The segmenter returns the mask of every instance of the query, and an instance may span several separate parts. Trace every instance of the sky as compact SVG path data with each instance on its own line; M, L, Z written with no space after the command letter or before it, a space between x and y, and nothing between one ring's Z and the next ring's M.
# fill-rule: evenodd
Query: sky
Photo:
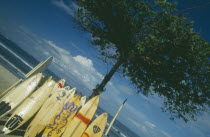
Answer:
M73 1L53 0L35 0L37 1L20 0L16 1L0 0L0 31L26 51L39 60L44 60L51 55L55 58L49 68L61 77L67 77L67 82L81 90L87 96L91 94L91 90L102 80L104 75L108 72L111 66L102 62L98 57L97 48L91 45L90 46L91 35L79 29L73 21L74 11L78 6ZM147 97L141 94L136 94L134 88L127 79L122 76L120 72L117 72L106 87L106 92L102 93L100 101L100 106L111 115L114 115L118 108L122 103L124 99L128 98L128 100L117 119L124 124L125 124L140 136L145 137L210 137L210 113L205 113L199 117L197 121L191 121L185 124L181 119L169 120L169 114L162 112L160 108L162 105L163 100L156 95L150 96ZM183 11L184 15L195 21L195 30L206 40L210 41L210 15L210 0L172 0L178 2L178 11Z

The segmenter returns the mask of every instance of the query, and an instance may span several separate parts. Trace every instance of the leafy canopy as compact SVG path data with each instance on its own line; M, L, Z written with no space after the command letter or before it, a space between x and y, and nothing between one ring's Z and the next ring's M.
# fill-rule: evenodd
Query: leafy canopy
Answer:
M188 121L190 118L195 120L195 113L205 111L210 99L209 86L209 70L210 48L209 43L201 38L197 33L193 31L193 22L191 22L181 14L176 11L176 4L167 2L163 0L159 0L152 2L141 0L77 0L79 6L82 7L77 10L76 22L86 31L92 34L93 39L91 44L98 46L101 55L112 60L121 61L121 69L124 75L127 76L140 92L147 94L151 94L154 92L165 98L164 101L163 111L167 111L171 114L171 118L183 118L184 121Z

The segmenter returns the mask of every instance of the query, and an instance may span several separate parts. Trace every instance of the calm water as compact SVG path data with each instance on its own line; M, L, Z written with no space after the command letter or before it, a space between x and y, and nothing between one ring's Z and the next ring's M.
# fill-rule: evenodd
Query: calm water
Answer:
M9 70L15 75L18 77L21 77L28 72L40 62L37 60L22 49L15 43L5 37L0 33L0 64L4 66ZM124 125L118 121L115 121L114 125L109 134L110 137L140 137L137 135ZM53 76L53 77L56 81L60 79L61 78L54 73L50 70L48 69L43 72L44 75ZM99 115L105 112L102 108L98 107L96 114L97 115ZM112 118L113 117L109 115L108 118L108 124L111 120ZM69 83L65 84L68 85L68 84Z

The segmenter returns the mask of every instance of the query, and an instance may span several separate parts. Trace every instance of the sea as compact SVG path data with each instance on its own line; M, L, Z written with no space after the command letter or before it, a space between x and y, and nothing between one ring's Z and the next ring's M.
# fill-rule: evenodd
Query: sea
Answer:
M22 49L16 43L12 41L0 32L0 64L6 68L15 75L20 78L23 78L26 73L28 72L40 62L35 58ZM120 122L121 121L116 120L113 125L108 135L108 137L140 137L140 136L136 134L130 129ZM43 75L50 76L52 76L54 80L59 81L61 78L53 72L53 70L47 69L43 72ZM96 117L105 112L101 107L98 107L95 118ZM113 117L114 116L112 116L108 114L108 120L106 128L107 128L109 124ZM64 84L67 85L72 86L68 83Z

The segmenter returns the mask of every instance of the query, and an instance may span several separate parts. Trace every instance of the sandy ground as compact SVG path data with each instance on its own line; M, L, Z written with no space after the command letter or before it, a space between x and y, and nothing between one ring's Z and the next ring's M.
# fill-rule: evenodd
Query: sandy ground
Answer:
M18 81L18 78L10 72L5 68L4 67L0 65L0 93L2 93L4 91L13 84L17 81Z
M2 93L4 91L18 80L18 78L5 68L1 65L0 66L0 93ZM19 130L15 132L10 135L6 135L0 134L0 137L21 137L20 135L24 133L23 129L21 130L20 128ZM7 116L0 119L0 132L1 130L2 129L4 124L8 118Z

